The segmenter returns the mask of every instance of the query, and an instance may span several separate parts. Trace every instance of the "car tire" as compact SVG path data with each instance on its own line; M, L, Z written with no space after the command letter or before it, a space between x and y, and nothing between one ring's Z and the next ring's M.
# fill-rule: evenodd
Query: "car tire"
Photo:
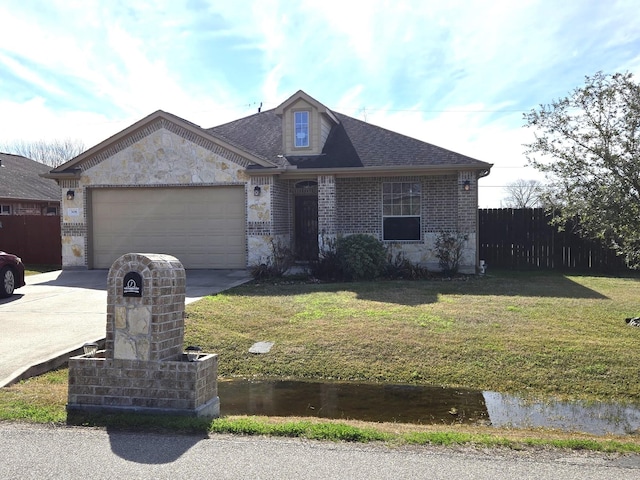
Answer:
M9 267L4 267L0 272L0 297L4 298L12 295L14 291L16 281L14 271Z

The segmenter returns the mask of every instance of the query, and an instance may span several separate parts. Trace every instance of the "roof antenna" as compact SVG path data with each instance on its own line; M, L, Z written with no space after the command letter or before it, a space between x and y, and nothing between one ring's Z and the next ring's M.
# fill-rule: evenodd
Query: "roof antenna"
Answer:
M262 106L262 102L260 102L260 106L258 108L258 113L262 112L261 111Z
M363 106L361 109L362 115L363 113L364 122L367 123L367 114L366 107Z

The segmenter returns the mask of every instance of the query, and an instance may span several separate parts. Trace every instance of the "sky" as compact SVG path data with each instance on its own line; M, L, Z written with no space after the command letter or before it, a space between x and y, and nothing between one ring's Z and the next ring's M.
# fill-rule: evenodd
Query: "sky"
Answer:
M494 164L490 175L479 182L479 207L492 208L504 205L505 186L519 179L544 181L544 176L528 165L523 144L533 141L534 131L524 127L523 113L567 95L597 71L608 73L628 71L640 77L640 10L636 0L493 0L489 1L377 0L0 0L0 144L28 141L70 139L90 148L157 110L162 109L206 128L256 113L261 104L263 110L274 108L300 89L334 111Z

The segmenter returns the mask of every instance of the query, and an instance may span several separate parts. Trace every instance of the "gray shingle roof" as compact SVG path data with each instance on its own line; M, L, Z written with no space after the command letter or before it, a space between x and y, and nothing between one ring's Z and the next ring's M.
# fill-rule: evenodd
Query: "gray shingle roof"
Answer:
M286 162L299 168L381 167L424 167L428 166L489 168L491 164L379 127L356 119L346 115L333 112L341 123L333 127L326 141L322 155L310 156L286 156ZM207 129L206 131L269 161L276 162L282 152L282 122L272 109L222 125Z
M257 156L274 162L279 158L278 155L282 154L282 135L281 118L276 115L274 110L268 110L218 126L212 128L204 129L211 135L218 137L251 153Z
M40 177L39 174L49 172L51 167L19 155L0 153L0 159L1 163L0 172L0 199L7 199L41 201L60 201L60 189L55 180L47 179Z

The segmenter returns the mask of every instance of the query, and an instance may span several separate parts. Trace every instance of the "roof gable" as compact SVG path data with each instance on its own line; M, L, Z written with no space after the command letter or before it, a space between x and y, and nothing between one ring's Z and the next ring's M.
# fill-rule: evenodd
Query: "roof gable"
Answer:
M52 170L45 176L49 178L77 178L81 172L90 168L159 129L165 128L205 148L214 149L219 146L225 149L230 159L247 166L254 164L264 167L272 167L275 165L258 154L254 155L241 146L235 145L230 141L207 131L194 124L172 114L159 110L84 152L80 155Z
M317 109L320 114L324 114L328 116L336 123L340 123L333 113L333 112L321 103L301 90L299 90L276 108L275 111L276 115L282 116L287 109L296 103L302 100Z

